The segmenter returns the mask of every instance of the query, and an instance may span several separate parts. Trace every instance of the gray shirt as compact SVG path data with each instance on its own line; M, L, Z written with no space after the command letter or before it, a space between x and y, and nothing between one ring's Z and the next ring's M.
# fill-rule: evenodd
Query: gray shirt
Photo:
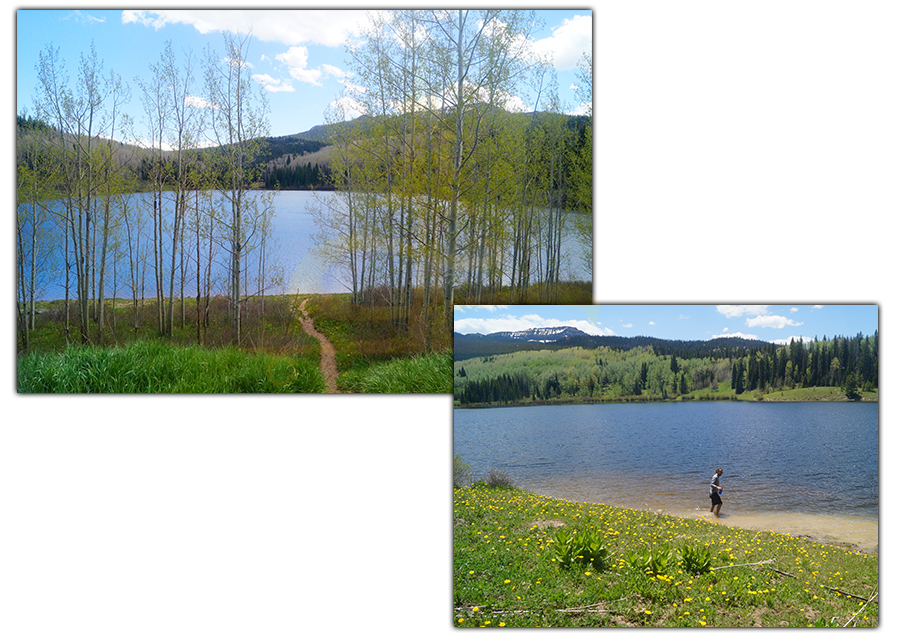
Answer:
M710 496L711 496L718 491L718 486L720 486L720 477L718 474L714 474L711 481L710 486L709 492Z

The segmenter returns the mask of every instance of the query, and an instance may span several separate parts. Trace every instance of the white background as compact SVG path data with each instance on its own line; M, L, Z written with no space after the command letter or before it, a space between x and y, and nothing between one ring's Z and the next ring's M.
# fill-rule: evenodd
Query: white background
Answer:
M384 633L394 637L434 637L452 634L452 409L447 396L79 398L15 396L12 307L6 313L8 366L4 372L4 418L0 433L0 634L5 638L295 638L308 631L327 637ZM604 2L595 6L595 302L828 303L879 303L881 323L881 451L890 451L893 435L891 391L896 297L900 101L898 97L898 12L893 3L847 1L661 2ZM892 556L890 490L882 492L882 568ZM3 299L12 301L12 224L3 247L9 269ZM3 130L8 154L13 144L11 123ZM882 612L882 628L894 625L888 608ZM8 35L14 43L14 13L9 9ZM883 464L881 482L893 480Z

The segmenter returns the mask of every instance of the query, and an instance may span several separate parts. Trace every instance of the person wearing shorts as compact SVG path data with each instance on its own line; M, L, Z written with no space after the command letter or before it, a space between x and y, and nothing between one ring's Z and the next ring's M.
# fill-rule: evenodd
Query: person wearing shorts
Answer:
M716 469L710 484L709 494L711 502L710 512L715 514L718 518L719 512L723 503L720 494L722 488L720 485L720 477L724 474L723 469L720 467Z

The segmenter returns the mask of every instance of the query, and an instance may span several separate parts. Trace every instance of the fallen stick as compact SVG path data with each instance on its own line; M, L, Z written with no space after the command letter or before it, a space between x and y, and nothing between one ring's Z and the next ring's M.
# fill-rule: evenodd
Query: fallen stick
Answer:
M875 591L872 596L862 607L844 626L845 627L849 626L852 621L863 612L870 602L871 603L877 596L879 592Z
M594 608L602 606L601 602L594 604L586 605L564 609L556 609L555 612L562 613L579 613L583 612L602 613L615 613L611 610ZM534 613L530 610L513 610L509 611L501 610L491 610L491 615L501 615L524 614ZM473 607L467 607L455 607L453 611L460 612L465 612L471 615ZM619 600L623 600L626 598L620 598Z
M843 595L855 598L861 600L865 602L867 601L871 602L871 599L863 596L861 596L844 591L843 590L826 585L821 585L826 588L837 592ZM875 602L877 603L877 599Z

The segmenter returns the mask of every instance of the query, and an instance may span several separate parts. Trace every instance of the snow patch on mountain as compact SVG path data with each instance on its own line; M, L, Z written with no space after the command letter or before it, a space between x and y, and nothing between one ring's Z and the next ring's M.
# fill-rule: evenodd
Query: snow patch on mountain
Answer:
M589 335L580 330L573 327L543 327L524 330L508 332L501 332L490 334L493 337L519 341L547 343L557 341L564 338L576 336L585 336Z

